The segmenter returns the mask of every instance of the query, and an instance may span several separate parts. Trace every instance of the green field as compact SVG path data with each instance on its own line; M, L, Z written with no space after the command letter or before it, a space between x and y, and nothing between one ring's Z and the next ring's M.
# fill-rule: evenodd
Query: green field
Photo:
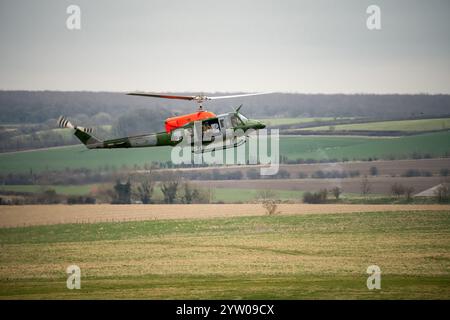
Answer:
M251 189L229 188L215 188L214 191L214 201L221 201L226 203L247 202L258 199L258 192L261 190ZM300 200L303 194L301 191L289 190L272 190L275 194L274 198L281 200Z
M413 153L417 153L421 155L427 154L432 157L447 156L450 152L450 132L440 132L436 133L390 138L346 137L286 137L280 144L280 154L285 155L292 159L298 158L319 160L324 159L330 159L367 160L368 158L389 159L396 159L409 158Z
M329 117L318 117L314 118L274 118L258 119L264 122L267 126L276 127L276 126L289 125L308 123L319 122L331 121L335 120L335 118ZM352 119L350 118L336 118L340 120L347 119Z
M364 160L369 158L388 159L409 158L413 153L426 154L433 157L446 156L450 153L450 132L435 133L394 138L345 137L339 136L332 137L323 136L319 137L303 136L286 136L280 138L280 155L287 156L290 160L299 158L306 159L324 160L331 159ZM130 168L136 165L142 166L153 161L160 161L164 162L170 160L171 147L104 150L88 150L83 146L74 146L32 151L0 154L0 173L21 172L53 170L63 170L67 168L86 168L95 169L108 167L119 169L124 165Z
M343 131L342 130L348 131L357 130L384 131L426 131L437 130L450 129L450 118L441 118L439 119L426 119L412 120L390 121L377 122L365 123L351 124L337 125L333 126L333 130ZM319 126L314 128L298 129L301 130L311 130L316 131L329 130L331 126Z
M91 190L96 184L87 184L85 185L73 185L69 186L59 185L0 185L0 191L8 191L19 192L36 193L43 192L43 191L51 189L55 190L57 194L66 195L85 195L89 194Z
M404 212L245 217L206 219L61 225L0 229L0 298L19 299L97 299L120 298L177 299L450 299L450 212ZM382 269L381 290L369 291L366 286L366 267L376 264ZM81 290L66 290L66 268L74 263L81 268Z
M26 192L31 193L39 193L51 189L55 190L57 194L66 195L88 195L94 187L99 185L93 184L89 184L85 185L72 186L54 185L0 185L0 191ZM213 201L229 203L246 202L257 199L258 193L257 189L225 188L215 188L214 190ZM282 200L301 199L302 192L298 191L282 190L273 190L277 199ZM158 187L156 187L154 193L154 199L157 200L162 201L163 197L162 193Z
M113 190L113 184L87 184L83 185L66 186L62 185L0 185L0 191L24 192L29 193L41 193L50 189L55 190L57 194L70 196L89 195L94 188L102 186ZM260 200L259 195L261 189L237 188L215 188L214 187L211 202L236 203L248 203ZM355 193L342 193L339 199L345 203L351 202L352 203L378 203L392 203L394 200L385 195L373 193L367 196L363 196ZM274 194L272 198L282 201L286 201L290 200L296 202L300 202L303 196L303 191L295 190L270 189ZM162 203L164 198L160 188L156 185L152 199L158 203ZM208 191L201 187L198 189ZM330 199L335 199L330 194ZM180 191L179 194L180 195L184 191Z

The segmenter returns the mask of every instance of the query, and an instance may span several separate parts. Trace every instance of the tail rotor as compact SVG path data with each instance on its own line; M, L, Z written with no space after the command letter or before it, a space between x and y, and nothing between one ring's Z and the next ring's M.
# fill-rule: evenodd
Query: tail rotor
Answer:
M69 128L73 129L75 128L71 122L63 116L60 116L57 122L59 127L62 128Z
M58 126L61 128L65 128L74 129L74 135L84 144L90 149L97 148L102 148L103 146L103 142L94 136L92 135L93 129L91 128L86 128L78 126L73 125L69 120L62 116L60 116L57 122Z
M63 116L60 116L57 122L59 127L62 128L64 128L77 129L86 133L93 133L93 129L91 128L87 128L78 126L74 126L68 119Z

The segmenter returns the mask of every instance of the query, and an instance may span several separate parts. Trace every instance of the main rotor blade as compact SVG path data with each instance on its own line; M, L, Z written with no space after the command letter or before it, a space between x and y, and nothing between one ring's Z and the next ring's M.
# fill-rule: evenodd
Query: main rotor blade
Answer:
M167 95L158 94L142 93L127 93L127 95L140 96L150 97L163 98L170 99L189 100L193 100L196 98L193 96L185 96Z
M244 97L248 96L252 96L268 94L273 93L271 92L265 92L261 93L257 93L243 94L235 95L219 96L209 97L206 99L211 100L222 99L233 98Z
M269 94L273 92L256 93L244 94L233 95L221 96L215 96L211 97L203 95L189 96L169 95L149 93L142 93L136 92L134 93L127 93L127 95L140 96L149 97L164 98L168 99L189 100L194 100L199 103L206 102L204 101L210 100L225 99L243 97L260 95Z

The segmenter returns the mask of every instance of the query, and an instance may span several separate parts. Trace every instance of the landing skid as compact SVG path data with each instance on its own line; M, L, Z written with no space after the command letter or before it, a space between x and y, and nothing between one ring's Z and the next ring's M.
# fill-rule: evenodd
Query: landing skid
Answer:
M221 147L211 148L205 147L207 148L203 148L203 145L201 150L194 150L194 148L191 152L195 154L201 154L209 152L223 150L231 148L235 148L240 146L246 143L248 139L244 138L237 142L232 145L226 145Z

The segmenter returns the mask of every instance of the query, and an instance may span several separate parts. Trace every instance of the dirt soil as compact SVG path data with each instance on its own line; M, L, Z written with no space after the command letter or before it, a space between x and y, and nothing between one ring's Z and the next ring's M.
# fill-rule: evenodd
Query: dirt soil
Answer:
M68 223L85 223L130 221L151 220L205 218L248 216L264 215L266 213L261 204L201 204L183 205L179 204L173 205L106 205L41 205L7 206L0 207L0 227L15 227L37 225L44 225ZM280 204L278 210L282 214L315 214L392 211L416 211L427 210L450 211L450 205L359 205L337 204Z

